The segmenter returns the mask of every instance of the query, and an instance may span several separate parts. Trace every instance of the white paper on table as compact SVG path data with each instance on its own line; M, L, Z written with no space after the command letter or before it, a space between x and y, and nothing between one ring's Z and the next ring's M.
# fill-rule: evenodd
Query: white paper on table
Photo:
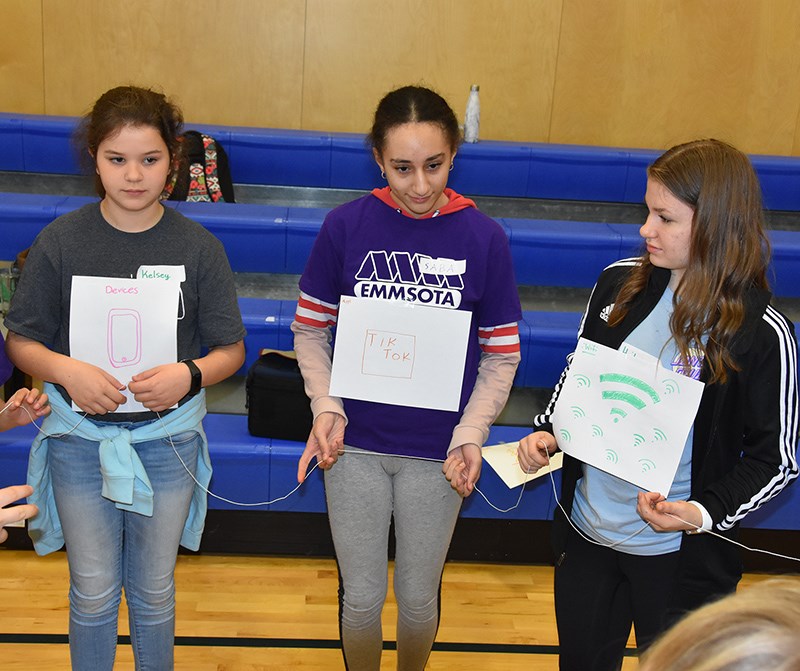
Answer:
M503 481L509 490L561 468L564 454L560 451L550 456L549 466L542 467L534 473L527 473L522 470L518 462L517 455L518 441L488 446L483 446L482 451L483 458L492 468Z
M177 314L180 283L176 281L160 282L133 279L74 276L72 282L70 324L70 357L98 366L127 386L134 375L161 364L174 363L177 359ZM122 390L128 401L119 406L116 412L145 412L147 408L134 400L129 391ZM80 409L73 403L73 409Z
M459 408L471 318L471 312L426 306L400 301L342 296L339 307L330 388L331 395L347 398L397 405L453 411Z
M560 448L568 454L644 489L667 495L675 475L684 446L699 406L704 384L663 367L654 357L633 348L629 355L582 338L579 342L553 414L554 432Z

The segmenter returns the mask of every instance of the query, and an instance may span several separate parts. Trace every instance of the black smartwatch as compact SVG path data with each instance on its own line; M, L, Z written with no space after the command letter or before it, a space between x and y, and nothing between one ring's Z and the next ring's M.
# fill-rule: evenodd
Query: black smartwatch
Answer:
M187 396L195 396L201 391L202 385L202 372L194 362L194 360L186 359L179 362L184 364L189 368L191 375L191 384Z

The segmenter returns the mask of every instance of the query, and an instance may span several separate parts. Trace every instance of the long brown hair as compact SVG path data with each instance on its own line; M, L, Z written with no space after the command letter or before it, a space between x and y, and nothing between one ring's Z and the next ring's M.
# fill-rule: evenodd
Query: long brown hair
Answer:
M728 370L739 370L730 352L731 341L744 322L744 295L752 287L768 289L766 274L770 252L764 226L760 184L747 156L727 143L712 139L703 139L675 146L658 158L647 170L648 178L661 184L674 196L694 210L688 265L675 292L670 328L685 369L689 370L690 348L700 350L712 371L709 382L725 382ZM640 265L634 267L619 292L608 322L612 327L623 320L636 296L643 291L654 268L646 252Z

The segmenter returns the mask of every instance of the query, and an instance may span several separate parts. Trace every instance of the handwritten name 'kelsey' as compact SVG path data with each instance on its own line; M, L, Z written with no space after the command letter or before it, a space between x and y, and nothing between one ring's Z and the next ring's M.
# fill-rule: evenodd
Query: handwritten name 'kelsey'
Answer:
M169 273L156 271L150 271L142 269L140 270L138 275L138 279L162 279L168 282L172 277Z

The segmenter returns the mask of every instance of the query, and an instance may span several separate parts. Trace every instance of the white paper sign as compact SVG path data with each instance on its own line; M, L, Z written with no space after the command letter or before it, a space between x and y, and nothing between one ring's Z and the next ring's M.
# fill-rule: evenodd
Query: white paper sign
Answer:
M568 454L644 489L667 495L673 481L687 437L699 406L704 384L665 368L653 357L633 348L630 355L584 339L580 339L553 414L555 436L561 449Z
M70 351L71 357L97 366L127 385L135 374L165 363L174 363L177 359L177 318L179 282L156 282L148 280L75 276L72 282L70 324ZM134 400L132 394L126 390L122 394L128 398L128 402L118 407L117 412L144 412L146 408Z
M330 390L333 396L397 405L455 411L459 407L471 317L470 312L417 305L401 301L348 297L342 297L339 306Z
M549 466L542 467L534 473L525 473L518 463L517 452L519 441L483 447L482 452L483 458L492 468L503 481L510 490L525 483L543 476L562 467L563 452L557 452L550 456Z

